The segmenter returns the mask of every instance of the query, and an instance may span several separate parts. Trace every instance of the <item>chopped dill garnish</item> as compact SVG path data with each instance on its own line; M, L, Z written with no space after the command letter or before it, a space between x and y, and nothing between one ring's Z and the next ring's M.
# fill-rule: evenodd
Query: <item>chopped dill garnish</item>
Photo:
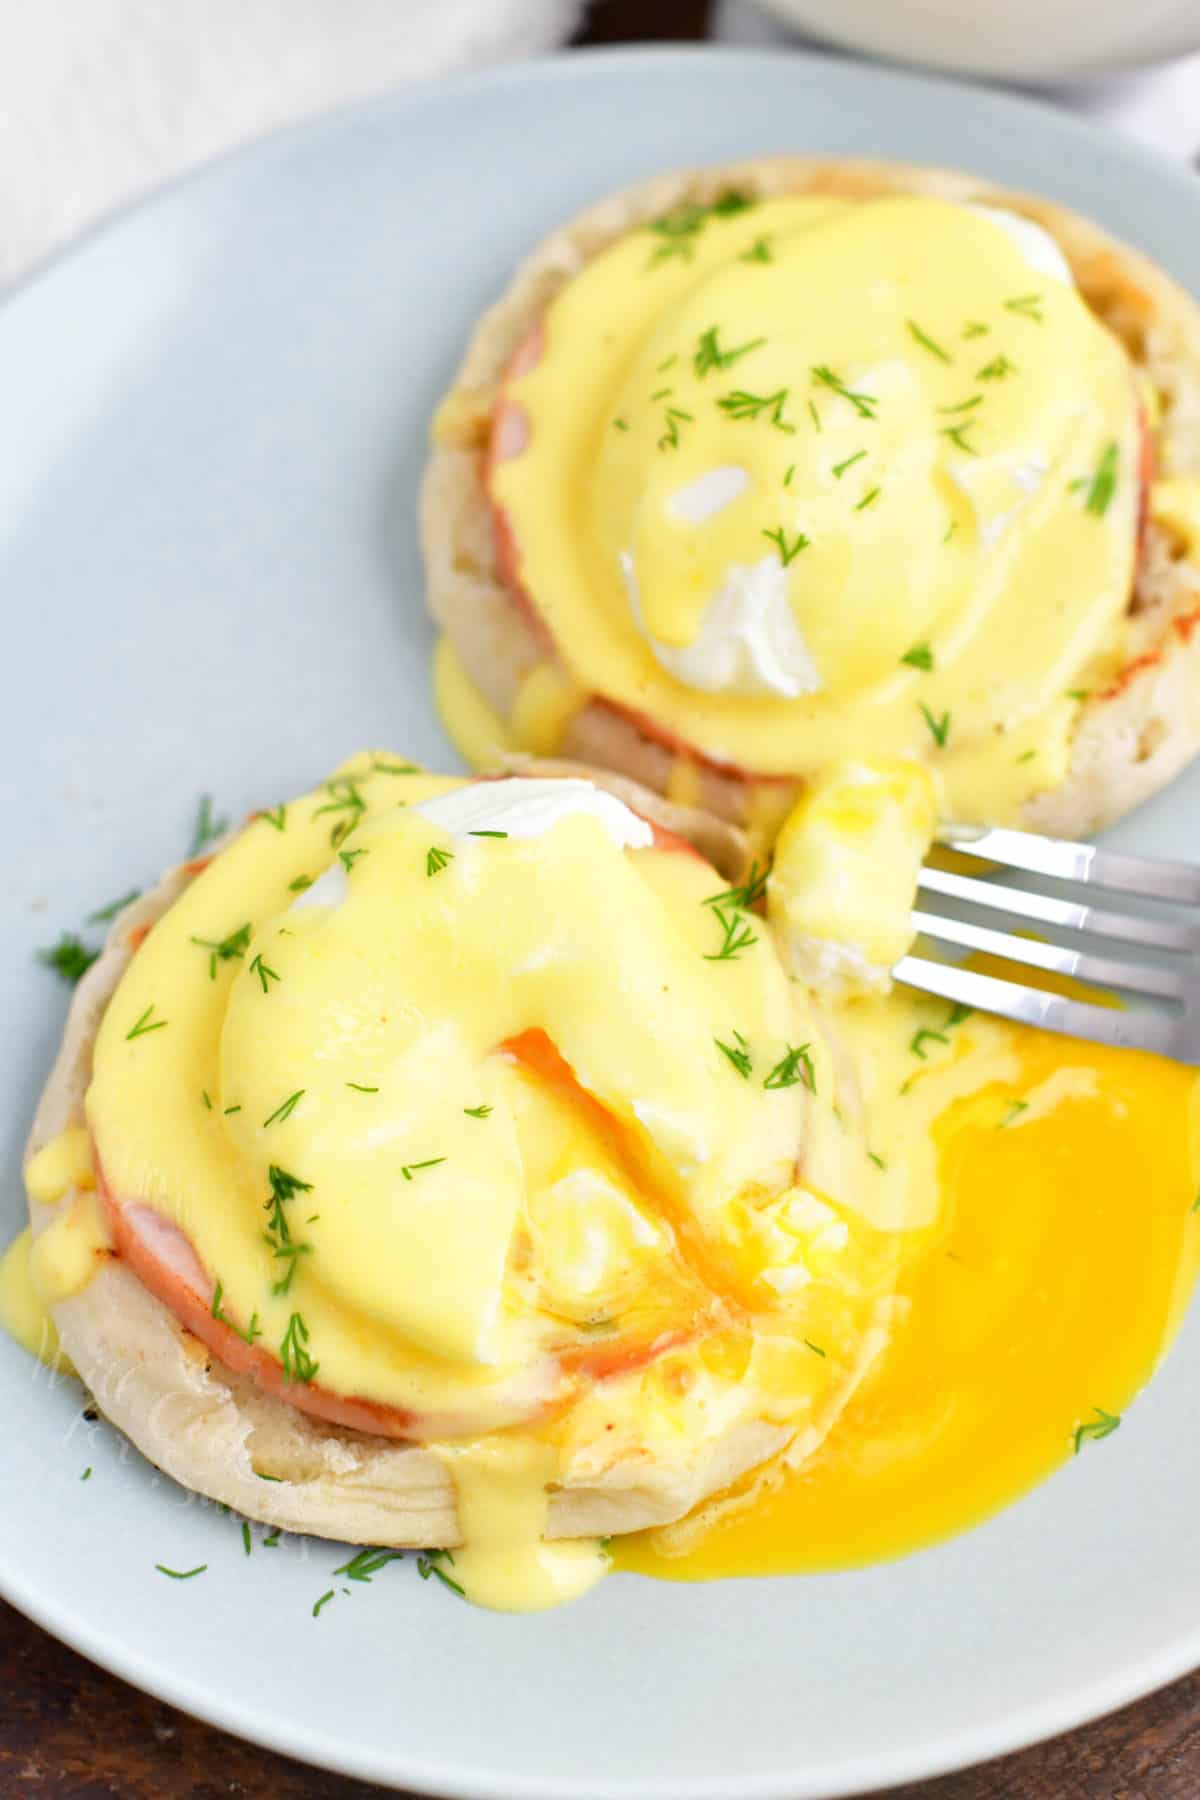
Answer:
M99 957L100 951L86 946L76 934L64 932L54 946L37 951L37 959L71 985L76 984Z
M860 417L875 421L878 398L852 389L828 366L821 365L812 367L811 372L814 384L827 389L850 403Z
M736 347L722 349L719 343L717 326L712 326L700 335L693 357L694 374L701 379L712 369L726 369L743 356L764 344L765 338L759 337Z
M832 467L832 473L835 479L840 479L844 473L858 462L867 456L868 452L865 447Z
M947 742L951 720L950 710L945 710L939 717L934 715L930 708L922 701L920 709L931 734L939 748L944 748Z
M613 420L613 424L614 428L625 433L630 429L628 420L621 416L616 416Z
M1016 366L1002 353L977 370L976 379L990 381L1005 379L1009 374L1016 372Z
M402 1166L401 1171L402 1177L409 1182L414 1178L414 1174L418 1171L441 1164L447 1160L447 1156L441 1156Z
M784 419L783 410L789 397L790 389L785 387L763 396L739 388L717 399L717 407L735 420L756 420L765 415L773 426L788 433L794 433L795 427Z
M435 846L431 846L427 853L426 860L426 876L431 878L443 870L454 857L455 852Z
M887 1165L884 1159L876 1153L872 1151L867 1151L868 1158L879 1170L886 1170Z
M983 403L984 395L977 394L964 401L953 405L937 408L937 413L942 416L949 416L966 413L974 410Z
M252 926L247 922L220 941L204 940L192 935L190 942L209 951L209 962L210 978L215 980L217 963L235 959L242 959L250 941Z
M252 1541L249 1523L243 1520L242 1527L242 1538L244 1550L244 1554L249 1557L252 1551Z
M750 262L767 263L773 260L769 246L769 239L765 237L759 237L749 250L741 254L739 260Z
M1120 1426L1122 1416L1109 1413L1099 1406L1093 1406L1095 1418L1079 1424L1073 1434L1074 1453L1078 1455L1085 1439L1101 1441L1114 1433Z
M350 871L355 861L370 852L365 848L358 848L350 851L339 850L338 854L339 860L346 871Z
M1018 764L1025 764L1035 759L1037 755L1037 750L1032 748L1027 750L1015 759Z
M118 914L140 897L142 891L136 888L88 915L86 923L94 924L111 922Z
M331 1600L335 1597L335 1589L330 1589L325 1592L316 1602L313 1606L312 1611L312 1618L318 1617L323 1607Z
M985 323L978 321L968 321L962 333L963 340L970 340L989 333L990 327Z
M944 1032L929 1028L923 1028L915 1033L910 1042L910 1051L922 1060L926 1060L927 1054L924 1045L928 1042L935 1042L947 1045L950 1041Z
M312 878L302 874L294 879L289 885L288 892L301 892L313 885Z
M469 1107L462 1109L465 1115L481 1120L487 1118L493 1112L493 1107L485 1102L475 1107Z
M281 833L286 829L286 807L283 803L272 809L261 809L257 816Z
M1095 471L1088 482L1085 503L1086 511L1095 516L1103 516L1107 511L1116 490L1118 465L1118 445L1114 442L1106 446Z
M801 1084L807 1087L811 1093L816 1093L816 1079L809 1043L797 1047L787 1046L785 1054L765 1078L762 1084L765 1090L782 1089Z
M932 650L928 644L919 644L910 649L901 659L902 663L924 672L932 672L934 665L934 658Z
M808 402L808 410L816 431L821 433L822 427L819 413L814 402L810 399Z
M947 351L930 336L914 321L910 319L906 321L908 330L913 339L925 349L945 364L953 363L953 359Z
M175 1580L187 1580L207 1571L208 1564L198 1565L191 1569L184 1571L179 1571L157 1562L154 1568L164 1575Z
M730 216L749 208L753 202L739 194L731 192L710 205L694 202L685 203L659 219L650 222L648 229L663 240L653 252L646 267L652 268L671 257L691 262L694 252L694 239L710 218Z
M347 1579L369 1584L373 1576L393 1561L403 1560L403 1551L394 1549L363 1547L350 1560L333 1571L334 1576L345 1575Z
M454 1566L453 1554L447 1550L437 1550L419 1556L417 1563L418 1573L422 1580L427 1580L431 1575L436 1577L442 1584L462 1598L466 1597L464 1588L455 1580L445 1573L442 1563L447 1562Z
M799 553L809 546L811 540L802 532L797 532L793 540L789 543L783 525L770 530L763 528L762 535L776 545L783 567L787 568Z
M93 1467L89 1465L82 1473L80 1477L80 1481L87 1481L91 1476L93 1472Z
M380 1091L378 1086L370 1086L349 1081L345 1082L346 1087L361 1093L374 1094Z
M1005 1115L998 1124L997 1129L1003 1129L1009 1125L1023 1112L1029 1108L1029 1102L1018 1099L1011 1103Z
M958 1002L953 1005L945 1023L947 1029L953 1028L964 1022L972 1016L975 1009L964 1003Z
M399 776L422 773L421 766L410 762L392 762L376 757L372 758L370 769L372 773L377 773L393 776Z
M212 1101L207 1091L202 1089L202 1102L207 1110L212 1110Z
M714 904L713 911L723 931L723 941L718 951L704 954L704 960L735 960L741 951L749 948L758 941L757 936L737 911L728 911Z
M940 435L944 435L951 441L964 453L973 456L978 456L979 452L973 445L968 442L965 435L974 425L975 420L968 420L963 423L957 425L940 428Z
M307 1090L295 1090L263 1123L265 1129L273 1123L286 1121L291 1115L299 1101Z
M784 476L782 485L786 487L790 485L795 468L794 463L787 468Z
M298 1381L306 1384L312 1381L318 1371L319 1363L313 1360L305 1347L309 1338L309 1331L300 1314L293 1311L280 1346L280 1357L286 1384Z
M253 1345L254 1341L262 1334L258 1324L257 1312L252 1313L250 1324L245 1330L236 1325L222 1310L223 1285L219 1279L215 1285L211 1305L211 1315L213 1319L225 1324L248 1345Z
M823 1359L827 1356L825 1349L824 1349L811 1340L805 1338L803 1341L809 1349Z
M169 1021L159 1020L151 1022L155 1007L153 1003L146 1008L130 1031L126 1035L126 1042L142 1036L166 1027Z
M748 1080L752 1071L752 1061L747 1040L736 1030L731 1033L736 1043L732 1046L714 1038L715 1045L739 1075L744 1079Z
M1044 323L1044 316L1039 309L1044 299L1043 294L1035 293L1014 297L1003 302L1005 309L1039 323Z
M854 509L856 512L865 510L871 506L881 493L881 488L877 486L867 492L867 493L856 505Z
M281 979L277 972L264 962L262 955L258 953L251 961L249 965L250 972L257 974L264 994L268 992L270 980L278 981Z
M668 406L665 410L664 421L664 429L658 440L657 447L661 450L665 448L677 448L679 443L679 434L678 427L680 422L694 422L694 416L683 409Z
M505 831L501 830L477 829L467 832L468 836L480 838L507 839L509 834Z
M711 906L734 906L746 911L752 910L766 895L767 885L773 866L773 854L769 854L761 866L756 860L752 861L744 882L707 897L703 904Z
M222 835L229 827L229 821L225 819L217 819L213 817L211 795L205 794L200 797L189 852L189 857L195 857L206 844Z

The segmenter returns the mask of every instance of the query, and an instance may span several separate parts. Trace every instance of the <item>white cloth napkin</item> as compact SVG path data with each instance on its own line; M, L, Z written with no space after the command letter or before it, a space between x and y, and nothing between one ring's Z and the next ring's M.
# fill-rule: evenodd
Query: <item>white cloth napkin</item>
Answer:
M1109 124L1171 155L1195 164L1200 160L1200 57L1199 53L1122 76L1043 91L1044 96L1099 122ZM748 0L716 0L712 32L717 41L759 47L798 45L799 36Z
M391 86L397 81L545 50L566 38L582 11L582 0L0 0L0 285L31 266L94 219L188 167L282 123Z

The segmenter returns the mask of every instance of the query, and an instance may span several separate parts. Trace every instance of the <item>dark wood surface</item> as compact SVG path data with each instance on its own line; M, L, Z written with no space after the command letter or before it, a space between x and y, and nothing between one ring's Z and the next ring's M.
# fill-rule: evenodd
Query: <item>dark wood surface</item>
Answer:
M360 1782L316 1771L230 1737L142 1694L91 1665L0 1601L0 1800L23 1794L42 1800L343 1800L365 1800L383 1792ZM1062 1738L960 1774L895 1790L890 1800L1200 1800L1200 1672L1138 1704ZM701 38L708 15L707 0L596 0L580 43Z

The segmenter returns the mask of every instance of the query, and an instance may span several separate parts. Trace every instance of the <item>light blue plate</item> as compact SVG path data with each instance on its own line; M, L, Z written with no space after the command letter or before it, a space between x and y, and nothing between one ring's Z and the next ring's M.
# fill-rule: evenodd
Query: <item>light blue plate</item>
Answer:
M19 1146L60 1029L65 997L33 950L180 853L202 789L231 814L304 787L353 749L372 742L450 765L432 707L413 508L428 418L477 313L546 228L609 188L677 163L791 149L879 155L968 166L1089 211L1200 288L1200 189L1188 175L1054 113L968 88L813 58L671 51L586 55L405 93L270 140L187 181L89 240L15 294L0 313L0 601L4 625L4 1031L0 1060L1 1227L20 1224ZM330 1577L337 1549L296 1540L244 1557L239 1525L158 1476L6 1340L1 1343L0 1588L15 1604L99 1662L179 1706L293 1755L419 1790L502 1799L837 1796L985 1758L1118 1705L1200 1662L1200 1328L1195 1317L1162 1377L1115 1436L984 1529L908 1561L835 1577L669 1587L621 1577L561 1614L514 1620L472 1610L402 1565L345 1595ZM1188 779L1139 815L1120 840L1186 855L1200 823L1200 781ZM210 1571L183 1585L156 1574L155 1562ZM339 1591L315 1621L311 1604L331 1585Z

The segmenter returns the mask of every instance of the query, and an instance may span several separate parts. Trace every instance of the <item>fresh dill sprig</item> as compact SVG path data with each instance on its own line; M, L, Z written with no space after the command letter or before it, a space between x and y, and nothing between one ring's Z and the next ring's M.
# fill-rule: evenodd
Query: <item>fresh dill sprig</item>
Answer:
M490 829L475 829L468 831L467 835L478 838L507 839L509 835L506 831Z
M1009 375L1016 372L1016 367L1007 356L1000 354L979 369L976 376L978 380L991 381L1005 379Z
M910 1051L922 1060L927 1060L927 1053L924 1046L927 1042L935 1042L947 1045L950 1041L945 1033L931 1028L923 1028L915 1033L910 1042Z
M934 665L934 658L932 650L928 644L920 644L913 647L900 659L902 663L924 672L932 672Z
M975 422L972 418L960 424L940 428L940 434L945 436L957 446L963 453L973 456L978 456L979 452L974 446L967 441L965 434L972 428Z
M1097 1405L1092 1408L1096 1418L1079 1424L1073 1434L1074 1453L1078 1455L1085 1439L1101 1441L1117 1431L1121 1423L1121 1415L1112 1414Z
M906 321L909 333L919 345L945 364L952 364L953 357L912 319Z
M882 490L877 486L868 491L856 505L854 511L860 512L869 508L879 496Z
M974 1008L962 1002L958 1002L953 1005L945 1023L946 1029L951 1029L963 1023L973 1015Z
M101 951L89 947L75 934L64 931L54 946L37 951L37 959L71 985L76 984L99 957Z
M765 415L774 427L790 434L794 433L795 427L783 418L783 412L791 391L786 386L768 395L755 394L746 390L736 389L718 399L717 407L735 420L756 420Z
M723 934L723 941L718 951L705 954L704 959L732 961L744 950L755 944L759 939L738 911L728 911L718 906L713 906L713 912L721 927Z
M282 833L286 828L286 805L281 804L272 809L261 809L256 816L270 825L276 830Z
M380 1091L378 1086L372 1086L348 1081L344 1084L348 1088L361 1093L374 1094Z
M714 1038L715 1045L742 1078L748 1080L752 1071L752 1061L747 1040L736 1029L732 1034L735 1043L731 1045Z
M350 851L338 850L338 858L347 873L351 870L356 860L370 853L364 846Z
M411 762L393 762L373 755L370 767L370 772L393 776L401 776L422 773L421 766Z
M319 1363L313 1360L305 1347L309 1339L309 1331L299 1311L290 1315L288 1326L280 1345L280 1358L286 1383L300 1382L306 1384L311 1383L319 1368Z
M302 1089L294 1091L263 1123L265 1129L273 1123L286 1121L291 1115L306 1090Z
M765 237L759 237L749 250L741 254L739 260L750 262L767 263L773 260L769 246L769 239Z
M463 1109L464 1114L479 1120L486 1119L494 1110L491 1105L483 1103L475 1107L468 1107Z
M936 716L926 704L921 702L920 709L930 732L939 748L944 748L947 742L951 720L950 710L945 710L940 716Z
M868 1159L881 1171L886 1170L887 1166L886 1161L876 1153L872 1151L867 1151Z
M979 321L968 321L962 333L962 339L969 340L989 333L990 328L986 323Z
M787 1046L785 1054L765 1078L762 1085L765 1090L781 1089L802 1084L815 1094L816 1090L815 1070L809 1043L797 1047Z
M402 1166L401 1171L402 1177L409 1182L414 1178L414 1174L418 1171L441 1164L447 1160L447 1156L441 1156Z
M179 1571L157 1562L154 1566L157 1571L174 1580L188 1580L205 1572L209 1568L207 1564L198 1565L186 1571Z
M215 980L218 962L243 958L251 937L252 927L250 922L246 922L220 941L204 940L192 935L190 942L209 951L210 978Z
M1118 445L1114 442L1107 445L1093 474L1089 480L1084 504L1087 512L1098 517L1106 513L1115 493L1117 483L1118 463Z
M868 451L863 448L832 467L832 473L835 479L840 479L846 471L868 455Z
M879 403L876 397L851 388L828 365L812 366L811 373L814 385L827 389L850 403L859 416L872 421L877 418L876 409Z
M302 874L294 879L289 885L288 892L300 892L305 890L313 885L313 879L307 876Z
M712 326L700 335L693 357L694 374L701 379L712 369L725 370L742 357L765 343L765 338L759 337L736 347L722 349L719 343L717 326Z
M783 525L772 529L763 529L762 535L775 544L783 567L787 568L799 553L809 546L811 540L802 532L797 532L793 540L789 543Z
M336 849L360 822L366 810L366 803L362 796L355 779L349 776L334 777L324 785L330 799L311 814L314 819L326 814L337 813L345 815L334 824L330 836L330 842Z
M983 403L984 395L976 394L964 401L952 405L936 408L937 413L942 416L949 416L971 412Z
M316 1619L326 1604L335 1597L335 1589L328 1589L314 1604L312 1610L312 1617Z
M804 1337L803 1341L808 1349L824 1360L827 1354L826 1350L815 1343L815 1342Z
M221 836L229 827L229 819L218 819L213 817L211 795L203 794L199 800L195 824L189 850L189 857L195 857L207 843Z
M167 1027L168 1021L164 1020L159 1020L151 1022L155 1007L153 1003L144 1011L131 1029L126 1035L126 1041L131 1041L136 1038Z
M426 876L431 878L443 870L454 857L455 852L436 846L431 846L426 855Z

